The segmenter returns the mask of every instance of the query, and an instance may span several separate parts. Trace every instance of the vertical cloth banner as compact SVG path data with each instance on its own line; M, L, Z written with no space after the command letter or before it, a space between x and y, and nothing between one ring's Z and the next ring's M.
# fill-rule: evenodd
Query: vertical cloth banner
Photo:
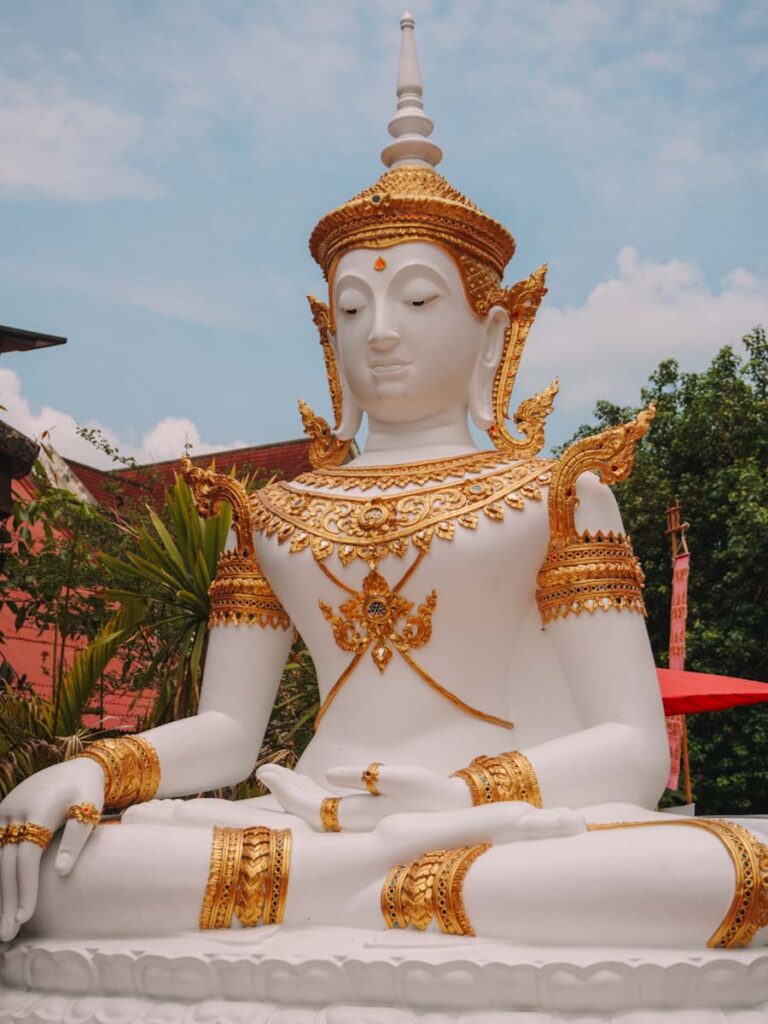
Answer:
M687 604L690 554L685 552L675 555L673 567L670 624L669 669L683 670L685 665ZM681 751L685 722L684 716L680 715L667 716L667 729L670 751L670 772L666 787L676 791L679 785Z

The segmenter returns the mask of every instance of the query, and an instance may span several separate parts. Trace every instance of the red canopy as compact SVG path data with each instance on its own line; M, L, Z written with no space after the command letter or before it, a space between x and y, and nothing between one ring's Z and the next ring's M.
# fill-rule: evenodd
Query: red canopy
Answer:
M657 668L665 714L670 715L687 714L728 709L734 706L768 702L768 684L725 676Z

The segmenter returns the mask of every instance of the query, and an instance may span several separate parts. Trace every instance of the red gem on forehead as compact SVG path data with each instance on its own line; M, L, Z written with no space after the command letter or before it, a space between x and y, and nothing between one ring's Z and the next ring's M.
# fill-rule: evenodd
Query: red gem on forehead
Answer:
M377 271L382 271L386 268L387 264L386 260L380 256L374 261L374 269Z

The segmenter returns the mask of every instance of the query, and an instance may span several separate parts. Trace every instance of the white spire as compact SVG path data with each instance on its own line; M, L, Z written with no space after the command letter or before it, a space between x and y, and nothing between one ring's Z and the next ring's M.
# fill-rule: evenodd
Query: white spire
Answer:
M385 147L381 154L382 162L389 168L407 165L434 167L439 163L443 155L440 147L428 138L433 131L433 123L423 110L421 77L414 36L415 21L411 13L405 12L400 20L401 38L397 83L397 113L388 125L389 134L396 140Z

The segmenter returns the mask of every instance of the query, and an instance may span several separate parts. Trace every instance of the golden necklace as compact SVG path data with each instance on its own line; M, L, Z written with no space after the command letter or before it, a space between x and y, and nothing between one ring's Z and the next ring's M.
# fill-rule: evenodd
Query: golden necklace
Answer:
M336 645L354 656L330 690L315 719L315 729L367 651L382 674L396 651L429 687L468 715L510 729L514 723L470 706L432 677L413 657L410 650L424 646L432 636L432 615L438 603L434 589L417 608L400 593L419 565L434 539L453 540L456 524L467 530L477 529L481 513L491 521L502 522L506 509L523 510L526 500L541 500L541 487L549 483L553 463L534 459L510 465L500 453L478 453L455 459L393 467L367 467L361 470L328 470L305 474L291 484L279 480L251 494L254 529L288 544L291 554L310 549L321 571L350 597L337 611L321 600L320 609L332 628ZM358 497L308 489L309 483L353 489L404 487L409 483L452 477L500 462L507 463L495 472L436 487L419 487L396 496ZM336 576L324 562L335 550L344 566L360 557L370 568L358 592ZM378 571L378 563L389 554L403 557L411 544L419 553L397 584L391 587Z
M421 485L433 482L441 482L451 477L461 477L510 462L510 453L495 450L474 452L464 455L389 466L339 467L332 469L318 469L301 474L294 482L304 487L320 487L325 488L340 487L344 490L359 489L363 491L373 488L385 490L395 487L404 488L411 484Z
M278 481L252 493L254 528L268 536L276 535L280 544L290 541L290 553L297 553L309 547L317 562L323 561L336 550L344 566L356 558L377 563L389 554L402 558L411 543L416 549L428 551L434 537L449 541L454 538L456 525L471 530L477 529L481 513L493 521L502 522L506 508L522 511L526 500L541 500L541 487L549 482L553 463L545 460L527 460L479 477L472 477L439 487L412 489L401 495L366 497L332 494ZM348 486L361 487L358 481Z

